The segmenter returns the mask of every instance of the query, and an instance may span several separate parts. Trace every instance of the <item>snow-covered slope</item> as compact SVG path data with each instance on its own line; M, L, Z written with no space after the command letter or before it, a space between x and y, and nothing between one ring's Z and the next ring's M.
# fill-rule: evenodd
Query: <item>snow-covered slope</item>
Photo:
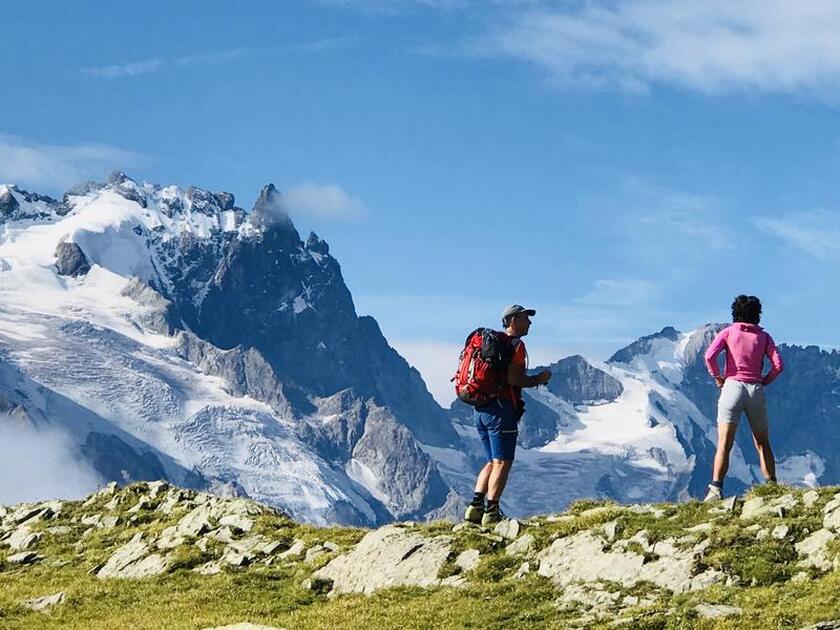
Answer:
M251 214L234 206L233 195L134 182L119 172L104 184L88 184L66 194L62 202L5 185L0 190L0 409L41 428L51 426L72 434L79 451L105 479L127 480L164 474L178 483L243 492L308 521L376 524L399 517L420 516L445 504L448 492L431 460L419 450L413 436L441 423L443 440L454 433L415 372L389 347L375 325L356 315L337 263L314 234L303 244L283 209L282 199L273 186L266 187ZM412 484L401 487L381 480L408 455L403 474ZM345 358L348 337L367 349L356 365ZM320 372L327 382L312 386L305 368ZM414 407L392 404L398 387ZM313 348L271 343L288 337ZM391 389L375 386L380 380L392 384Z

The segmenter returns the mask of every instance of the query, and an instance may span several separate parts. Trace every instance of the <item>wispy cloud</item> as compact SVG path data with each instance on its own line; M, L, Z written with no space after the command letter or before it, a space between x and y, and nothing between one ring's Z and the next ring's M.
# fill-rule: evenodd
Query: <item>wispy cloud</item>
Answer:
M728 0L627 0L623 2L572 2L559 9L547 6L509 13L506 20L488 35L475 42L475 51L488 55L507 56L532 62L546 69L553 79L564 85L623 88L632 91L645 90L656 83L668 83L709 94L748 89L771 92L833 94L840 92L840 40L836 35L840 28L840 4L815 0L792 3L785 0L747 0L739 3Z
M88 179L100 178L112 170L118 169L125 170L142 162L144 157L134 152L104 144L55 145L37 143L11 135L0 134L0 182L13 183L23 185L48 187L53 190L62 190Z
M167 68L190 68L202 66L214 66L234 62L260 52L268 52L294 54L315 54L350 46L359 39L354 36L339 36L319 39L281 46L269 47L244 47L209 53L171 57L160 56L144 60L105 66L79 69L82 75L91 79L115 79L152 73Z
M761 230L776 237L818 259L825 262L840 260L840 212L824 210L817 210L808 212L798 212L785 219L758 217L752 219L753 224Z
M101 79L112 79L140 75L156 71L164 65L166 59L160 58L155 58L144 61L93 68L85 68L81 69L81 73L88 78Z
M14 418L0 416L0 504L10 505L21 502L59 498L78 499L95 489L102 480L90 467L79 460L79 454L69 438L60 432L46 430L38 431L28 426L19 424Z
M168 66L187 68L203 65L215 65L230 62L244 57L254 52L257 48L238 48L229 50L204 54L183 56L173 58L157 57L146 60L121 64L89 68L84 68L80 70L83 76L93 79L104 79L108 80L151 73Z
M336 184L321 184L313 182L304 182L288 189L284 194L285 201L292 214L305 214L316 217L334 219L338 218L351 219L365 216L365 205L358 199L349 195L342 187Z

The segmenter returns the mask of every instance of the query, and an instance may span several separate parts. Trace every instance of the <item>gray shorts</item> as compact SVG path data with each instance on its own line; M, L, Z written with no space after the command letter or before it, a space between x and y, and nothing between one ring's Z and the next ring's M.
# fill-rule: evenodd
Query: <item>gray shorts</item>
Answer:
M746 383L729 378L725 382L722 388L718 402L717 419L718 424L732 424L737 425L743 412L747 415L753 433L768 430L768 424L764 386L759 383Z

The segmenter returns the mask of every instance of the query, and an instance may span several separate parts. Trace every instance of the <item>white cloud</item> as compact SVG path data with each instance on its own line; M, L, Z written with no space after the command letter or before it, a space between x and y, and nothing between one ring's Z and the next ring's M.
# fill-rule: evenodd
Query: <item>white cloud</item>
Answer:
M79 71L88 78L101 79L112 79L149 73L160 69L167 61L162 58L155 58L143 61L99 67L89 68L84 68Z
M816 258L826 262L840 260L840 213L823 210L796 213L787 219L777 219L764 217L754 218L752 223L761 230L778 238Z
M126 170L142 161L142 157L136 153L104 144L52 145L35 143L15 136L0 134L0 182L13 183L21 185L40 186L61 190L85 180L100 177L115 169Z
M90 467L79 461L78 452L68 437L57 431L36 430L20 423L13 418L0 417L0 504L9 505L21 502L60 498L77 499L95 490L102 481Z
M359 218L365 215L365 206L361 201L349 195L341 186L334 184L321 184L313 182L304 182L290 188L284 192L285 201L292 213L299 213L322 218Z
M669 83L706 93L751 89L770 92L836 94L840 85L840 4L821 0L803 0L794 3L783 0L683 0L627 0L623 2L571 2L561 9L543 7L509 14L507 23L476 43L475 50L483 54L509 56L542 65L560 84L617 87L632 91L643 90L656 83Z
M255 48L239 48L229 50L204 54L182 56L173 58L157 57L146 60L99 67L84 68L80 70L81 74L92 79L112 79L135 76L155 72L167 66L174 66L184 68L188 68L201 65L215 65L230 62L244 57L258 49Z

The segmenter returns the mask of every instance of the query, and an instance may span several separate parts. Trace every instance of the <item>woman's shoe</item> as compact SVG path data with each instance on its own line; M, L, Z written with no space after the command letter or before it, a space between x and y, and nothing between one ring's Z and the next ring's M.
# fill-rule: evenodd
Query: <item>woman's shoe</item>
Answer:
M710 484L708 487L708 492L703 501L706 502L721 500L723 498L722 494L722 490L720 487Z

